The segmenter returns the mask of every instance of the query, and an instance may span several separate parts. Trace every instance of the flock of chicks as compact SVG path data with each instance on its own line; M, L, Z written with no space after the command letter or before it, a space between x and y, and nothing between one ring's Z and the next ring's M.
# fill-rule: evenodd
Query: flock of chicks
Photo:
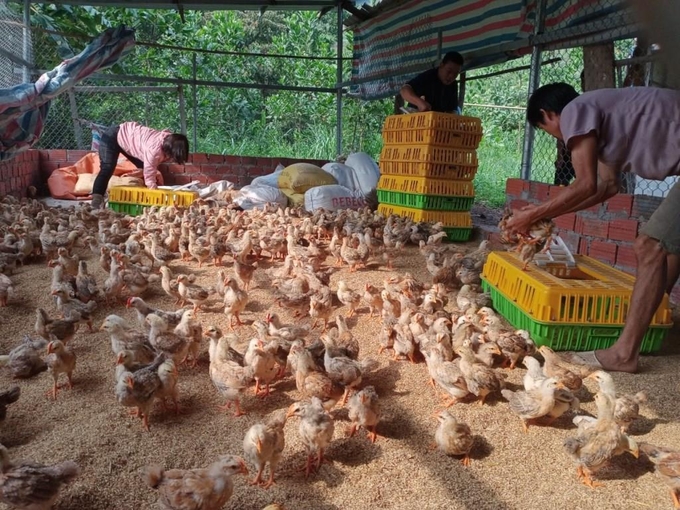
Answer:
M155 400L178 413L178 369L186 363L196 366L204 340L208 338L209 376L215 388L236 417L245 413L240 400L254 382L254 394L266 399L272 383L291 375L304 400L274 412L246 432L243 442L244 457L258 470L251 483L266 488L275 483L276 469L285 449L284 428L289 418L299 418L299 436L306 449L305 476L320 468L334 435L336 407L347 405L352 435L363 427L372 442L377 441L381 416L380 398L374 386L362 384L380 364L374 357L359 356L361 348L343 316L336 313L336 300L354 316L363 302L371 315L381 317L380 351L414 363L424 357L432 385L446 397L432 445L448 455L461 456L467 466L476 443L470 427L456 419L450 408L456 402L477 399L482 406L489 395L503 395L526 429L531 422L544 418L549 424L569 411L577 411L583 378L595 379L600 388L596 396L597 417L576 416L577 434L564 443L577 464L579 479L593 487L592 473L620 452L645 453L672 487L676 506L680 474L680 453L636 442L625 433L645 395L617 395L610 375L571 364L545 346L538 349L545 361L542 367L527 331L506 331L487 294L480 292L480 273L489 251L487 241L471 252L441 242L446 236L441 225L416 224L398 217L385 218L369 210L306 213L298 209L240 211L226 200L195 201L188 209L151 209L133 219L105 210L93 211L86 205L70 210L47 209L36 201L17 202L8 197L0 205L0 221L6 236L0 248L0 305L6 306L13 296L12 269L43 254L53 270L51 288L58 317L36 309L35 337L29 335L1 361L16 378L31 377L48 369L53 379L48 395L57 400L62 373L71 387L77 358L71 343L81 323L94 330L92 314L97 306L113 307L118 303L136 311L138 328L116 314L109 314L98 329L108 332L116 362L115 399L148 428ZM149 466L143 472L147 484L158 491L160 509L219 509L233 494L233 475L249 473L244 458L225 454L204 469L183 470ZM15 508L50 509L63 485L77 477L80 468L71 461L49 466L11 460L7 449L0 445L0 500ZM326 265L327 257L355 272L376 259L390 268L401 250L408 243L417 244L432 277L431 286L407 274L385 278L382 289L370 284L356 291L340 279L334 292L330 287L330 276L335 269ZM292 311L296 317L310 317L312 324L283 324L275 312L251 323L255 334L245 345L235 332L249 301L248 290L257 271L270 281L278 306ZM218 269L213 287L199 286L190 274L174 274L168 264L179 259L222 266L226 258L234 272ZM170 312L149 306L141 296L156 283L183 308ZM101 287L74 250L79 244L90 248L109 275ZM514 368L520 362L528 368L521 391L506 390L504 373L496 366ZM197 317L204 311L215 311L214 301L230 321L228 334L215 325L203 326ZM0 418L19 397L18 386L0 394ZM271 268L259 269L268 258Z

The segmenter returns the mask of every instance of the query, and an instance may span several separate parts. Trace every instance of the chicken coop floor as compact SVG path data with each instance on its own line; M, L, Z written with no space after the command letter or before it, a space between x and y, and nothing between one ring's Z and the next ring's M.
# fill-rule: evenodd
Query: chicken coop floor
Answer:
M235 492L226 509L256 510L274 502L283 504L286 510L433 509L465 510L650 509L673 508L668 489L651 471L648 462L621 455L599 477L606 487L591 489L577 482L575 466L562 447L563 439L574 432L570 417L563 417L551 428L532 426L527 435L502 398L491 398L488 405L458 404L451 408L458 418L469 424L477 438L470 468L429 448L437 424L432 415L442 401L429 385L425 363L392 362L390 355L377 355L380 319L370 319L365 308L348 322L361 344L361 357L375 356L382 365L364 381L376 387L384 410L377 443L372 446L363 432L348 439L347 410L336 410L336 432L327 454L329 462L307 480L299 470L305 459L294 418L285 427L286 443L276 485L267 490L249 485L243 476L235 477ZM300 397L290 376L276 383L268 399L255 398L251 388L241 405L248 415L237 418L216 408L223 403L209 380L206 346L197 368L180 368L180 415L163 412L157 403L151 416L151 432L144 432L139 419L131 417L114 399L114 359L106 332L88 334L83 327L73 342L78 357L73 389L60 391L56 403L45 397L52 380L46 372L32 379L19 381L22 393L19 401L8 409L8 416L0 429L0 441L8 447L12 457L49 463L70 459L81 465L82 475L62 493L55 507L60 510L153 509L157 494L143 484L139 469L154 462L169 468L202 468L224 453L242 454L242 440L247 429L272 411L288 406ZM619 391L633 393L644 389L650 401L641 408L644 416L631 427L635 439L680 450L680 407L677 403L680 384L678 330L672 331L661 354L642 358L640 375L613 374ZM41 261L22 267L14 276L16 295L7 308L0 308L1 352L8 352L27 333L33 332L36 305L56 313L49 292L51 270ZM265 273L258 269L244 320L263 319L267 311L276 311L288 323L293 318L273 304ZM345 268L332 276L332 289L341 278L358 290L368 281L379 285L392 272L370 266L351 275ZM395 273L410 272L422 281L431 281L422 258L414 247L397 259ZM195 273L202 284L213 284L216 268L172 262L174 272ZM213 323L227 331L226 318L218 307L198 315L204 327ZM97 330L105 316L113 312L136 322L135 314L121 305L108 309L102 305L95 313ZM175 308L156 283L147 301L166 310ZM80 249L101 284L106 276L90 252ZM507 371L509 387L520 384L524 370ZM584 411L594 412L592 397L582 393ZM5 369L0 374L3 389L15 383ZM245 325L236 331L247 342L252 330Z

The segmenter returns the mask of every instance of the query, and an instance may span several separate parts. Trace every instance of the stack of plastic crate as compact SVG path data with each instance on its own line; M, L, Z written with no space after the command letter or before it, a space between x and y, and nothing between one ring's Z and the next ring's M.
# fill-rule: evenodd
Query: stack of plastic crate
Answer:
M517 253L503 252L492 252L485 263L482 274L482 284L485 291L490 292L494 308L516 328L528 331L536 344L549 346L555 350L570 350L583 351L607 348L618 339L630 311L632 290L636 278L589 257L578 255L573 256L575 263L546 262L542 267L531 265L526 271ZM667 294L656 312L642 342L641 352L648 353L659 350L665 336L673 325Z
M122 186L110 188L108 199L108 205L112 210L133 216L141 215L146 207L164 207L168 206L187 207L198 197L197 193L190 191L178 191L158 189L153 190L144 187Z
M474 187L472 182L478 169L477 149L482 137L481 119L435 112L426 112L404 115L387 116L382 132L384 144L379 163L381 174L377 192L380 204L379 211L384 215L396 214L417 221L442 222L450 241L465 241L469 239L472 229L470 210L474 201Z

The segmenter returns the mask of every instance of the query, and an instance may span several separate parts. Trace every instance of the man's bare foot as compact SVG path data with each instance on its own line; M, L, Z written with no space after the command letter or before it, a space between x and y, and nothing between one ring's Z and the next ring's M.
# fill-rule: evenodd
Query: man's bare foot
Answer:
M610 349L598 350L594 352L596 359L604 370L609 371L633 373L637 373L639 356L637 355L633 358L623 357L617 352L611 348Z

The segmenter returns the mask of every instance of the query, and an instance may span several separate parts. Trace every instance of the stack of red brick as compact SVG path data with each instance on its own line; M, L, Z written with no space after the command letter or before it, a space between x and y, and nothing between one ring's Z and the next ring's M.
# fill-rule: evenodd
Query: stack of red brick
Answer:
M27 187L31 185L38 185L38 180L39 156L37 151L28 151L18 155L14 158L0 163L0 196L9 195L13 195L19 197L25 196Z
M619 194L606 202L575 213L566 214L555 219L559 234L569 248L575 253L587 255L630 273L635 273L636 260L633 248L633 243L640 229L661 202L662 198L642 195ZM506 186L507 203L513 210L528 204L540 203L561 193L566 188L537 182L525 181L518 179L508 179Z

